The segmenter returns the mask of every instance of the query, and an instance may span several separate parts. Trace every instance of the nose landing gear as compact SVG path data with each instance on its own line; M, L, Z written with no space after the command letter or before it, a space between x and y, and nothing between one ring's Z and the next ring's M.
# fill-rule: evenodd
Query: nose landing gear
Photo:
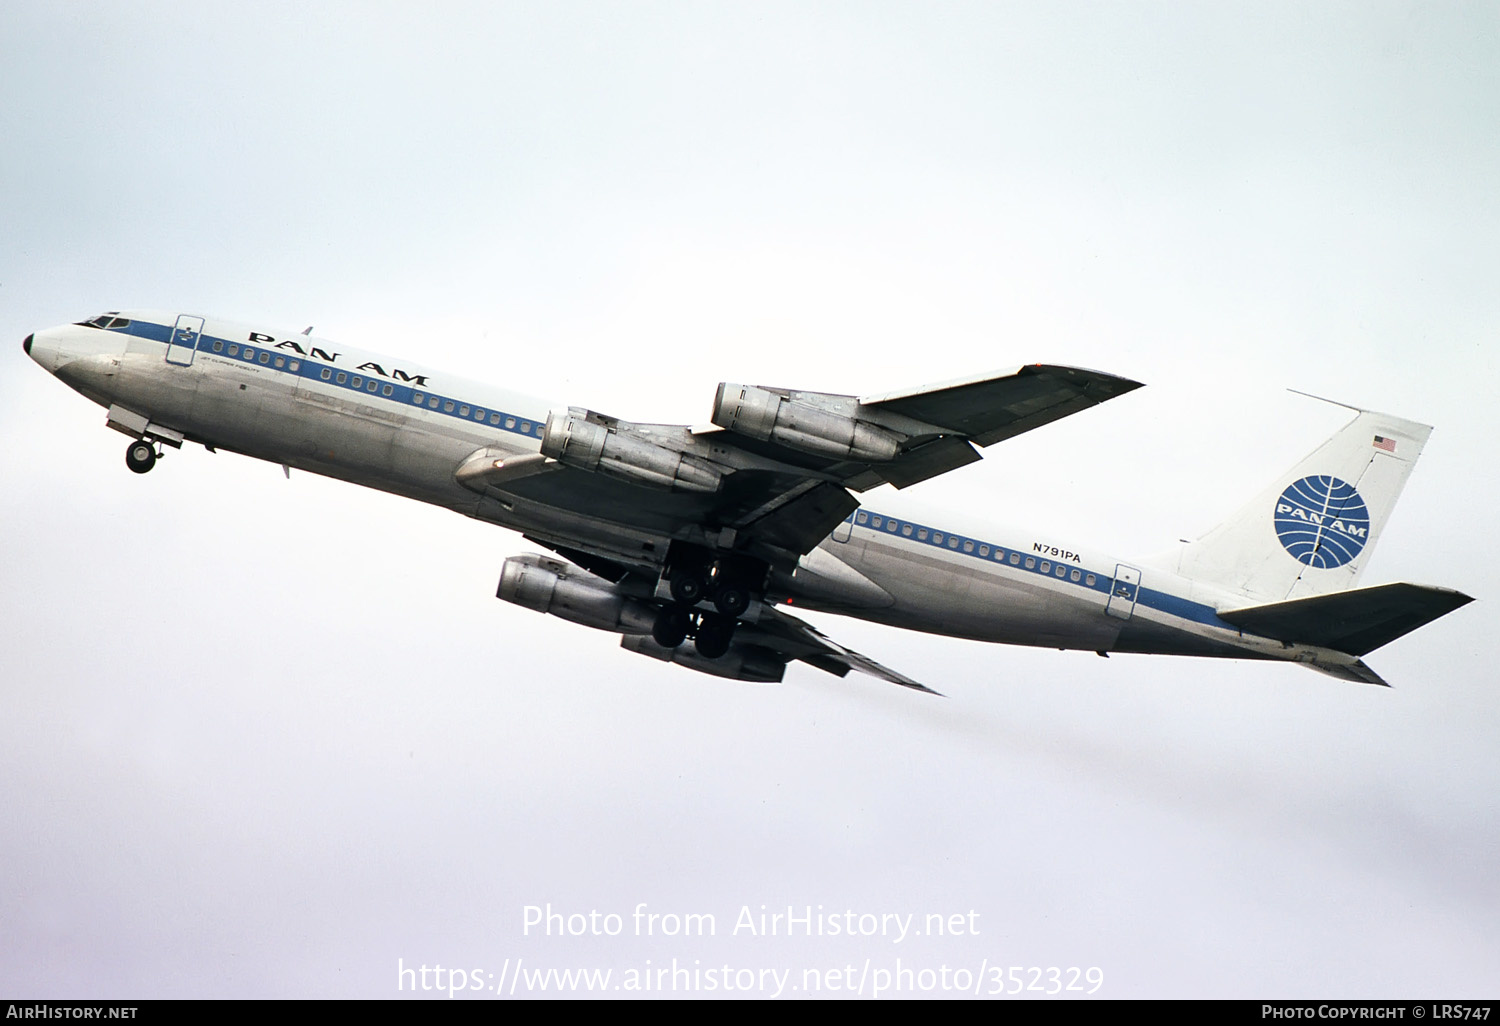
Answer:
M126 453L126 462L129 469L133 472L139 474L147 473L154 467L159 455L155 446L152 442L143 439L132 442L128 447Z

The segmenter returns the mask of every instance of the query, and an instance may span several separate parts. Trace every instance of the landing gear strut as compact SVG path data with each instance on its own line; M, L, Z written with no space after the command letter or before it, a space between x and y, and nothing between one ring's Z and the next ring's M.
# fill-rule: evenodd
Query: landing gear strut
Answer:
M126 453L126 462L129 469L134 473L143 474L151 470L159 457L154 444L143 439L131 443L128 447Z

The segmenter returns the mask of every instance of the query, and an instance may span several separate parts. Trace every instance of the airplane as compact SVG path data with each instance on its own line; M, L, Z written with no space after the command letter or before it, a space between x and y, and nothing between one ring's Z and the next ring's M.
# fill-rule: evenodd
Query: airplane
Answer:
M507 528L548 551L505 559L496 595L502 600L620 636L629 651L731 680L776 684L794 661L843 677L853 670L924 692L929 686L840 645L787 610L802 607L935 634L999 643L1091 651L1291 661L1344 680L1388 686L1361 657L1473 600L1456 590L1410 583L1356 586L1375 544L1432 428L1365 409L1221 525L1163 557L1127 560L1095 552L866 507L852 495L887 483L900 490L982 459L978 450L1124 395L1141 384L1104 372L1045 364L865 397L720 382L708 426L637 423L480 384L314 337L177 312L114 311L28 335L22 346L32 360L107 411L106 425L129 436L127 467L143 475L170 449L192 442L412 498Z

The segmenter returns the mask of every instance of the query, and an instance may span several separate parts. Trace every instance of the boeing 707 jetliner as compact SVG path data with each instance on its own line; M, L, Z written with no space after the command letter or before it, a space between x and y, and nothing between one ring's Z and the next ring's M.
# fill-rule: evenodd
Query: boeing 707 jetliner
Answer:
M990 532L969 533L863 506L851 495L886 483L901 489L981 459L979 449L1122 395L1140 384L1098 371L1040 364L938 385L861 397L721 382L708 427L637 423L464 380L313 337L176 313L125 311L36 332L23 342L31 359L107 411L107 425L128 435L127 466L145 474L167 448L193 442L403 495L509 528L549 551L505 560L497 594L506 601L619 635L627 650L737 681L778 682L793 660L842 676L852 669L925 692L925 685L839 645L782 607L801 606L931 633L1001 643L1083 650L1296 661L1345 680L1385 684L1360 658L1472 600L1454 590L1409 583L1356 585L1431 428L1366 410L1216 529L1161 561L1128 560Z

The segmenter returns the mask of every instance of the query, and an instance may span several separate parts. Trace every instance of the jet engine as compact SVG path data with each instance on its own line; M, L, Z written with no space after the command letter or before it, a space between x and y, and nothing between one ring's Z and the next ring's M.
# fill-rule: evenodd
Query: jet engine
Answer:
M628 425L620 424L613 427L589 418L587 411L570 409L565 413L558 411L548 416L541 444L540 453L565 465L602 473L642 485L675 491L716 493L722 484L723 473L709 462L658 444Z
M803 393L783 393L759 387L723 382L718 386L711 422L721 427L762 441L771 441L797 450L828 457L885 463L895 458L904 439L895 433L842 412L837 408L858 406L850 397Z
M615 585L593 574L560 560L533 554L508 558L504 563L497 592L498 598L541 612L558 616L569 621L602 630L629 633L649 633L657 613L649 603L626 595Z

